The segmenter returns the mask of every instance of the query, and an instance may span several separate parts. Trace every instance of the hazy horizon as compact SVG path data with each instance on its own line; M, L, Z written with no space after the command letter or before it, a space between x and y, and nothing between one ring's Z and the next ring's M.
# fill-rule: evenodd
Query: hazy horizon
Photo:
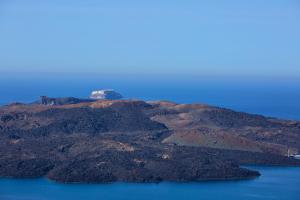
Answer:
M53 77L99 76L104 75L121 78L139 76L149 77L154 76L169 76L191 78L220 78L225 79L238 78L278 80L299 80L300 72L300 36L300 5L299 1L293 0L282 1L276 0L260 1L256 0L248 1L231 0L227 1L153 1L149 2L141 1L73 1L67 0L35 1L1 0L0 5L0 78L5 79L10 77L16 79L24 77L34 78Z

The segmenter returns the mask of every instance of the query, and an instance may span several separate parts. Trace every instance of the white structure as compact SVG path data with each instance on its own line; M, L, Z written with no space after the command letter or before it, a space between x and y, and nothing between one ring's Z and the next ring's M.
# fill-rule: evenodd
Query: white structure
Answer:
M121 99L122 97L122 95L118 93L111 89L103 89L105 90L100 90L92 91L91 95L90 96L91 99L106 99L110 100Z
M300 155L294 155L293 157L296 159L300 159Z

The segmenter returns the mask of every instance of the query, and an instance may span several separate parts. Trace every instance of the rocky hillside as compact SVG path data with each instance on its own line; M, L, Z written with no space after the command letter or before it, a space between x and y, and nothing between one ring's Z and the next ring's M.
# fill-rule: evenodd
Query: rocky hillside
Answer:
M172 130L173 134L163 140L164 143L172 143L185 146L201 146L221 149L236 150L271 153L275 154L286 155L289 149L290 153L298 153L300 149L300 122L296 121L281 120L273 118L269 118L259 115L255 115L234 111L227 109L198 104L176 104L165 102L149 102L158 110L152 114L152 120L165 124L169 130Z
M240 164L300 165L300 161L286 156L287 149L296 154L300 149L300 122L268 118L200 104L186 105L160 101L156 102L147 102L135 100L110 100L78 101L74 98L55 98L55 103L51 103L50 97L50 103L20 104L13 104L0 107L0 177L44 177L61 182L106 182L123 181L138 182L179 181L193 181L223 179L236 179L257 177L260 173L239 167Z

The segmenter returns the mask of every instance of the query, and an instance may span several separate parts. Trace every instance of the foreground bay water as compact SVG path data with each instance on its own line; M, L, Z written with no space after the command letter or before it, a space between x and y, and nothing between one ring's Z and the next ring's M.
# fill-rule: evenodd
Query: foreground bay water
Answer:
M300 200L300 167L268 167L252 166L247 168L259 170L263 175L260 177L252 180L230 181L223 181L192 183L170 183L148 184L117 183L109 184L61 184L52 182L45 179L32 179L28 180L8 179L0 179L0 199L3 200L82 200L121 200L119 199L128 200L163 200L170 199L175 200L194 199L216 200L220 199L241 200L258 200L262 199L267 200Z

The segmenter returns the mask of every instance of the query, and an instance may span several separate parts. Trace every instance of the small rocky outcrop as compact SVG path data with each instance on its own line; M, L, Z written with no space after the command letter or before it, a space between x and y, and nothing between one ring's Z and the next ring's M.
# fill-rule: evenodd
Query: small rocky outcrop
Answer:
M81 99L73 97L56 98L52 98L45 96L41 96L39 101L35 102L36 104L49 105L60 105L73 104L85 102L91 102L94 100L88 99Z

